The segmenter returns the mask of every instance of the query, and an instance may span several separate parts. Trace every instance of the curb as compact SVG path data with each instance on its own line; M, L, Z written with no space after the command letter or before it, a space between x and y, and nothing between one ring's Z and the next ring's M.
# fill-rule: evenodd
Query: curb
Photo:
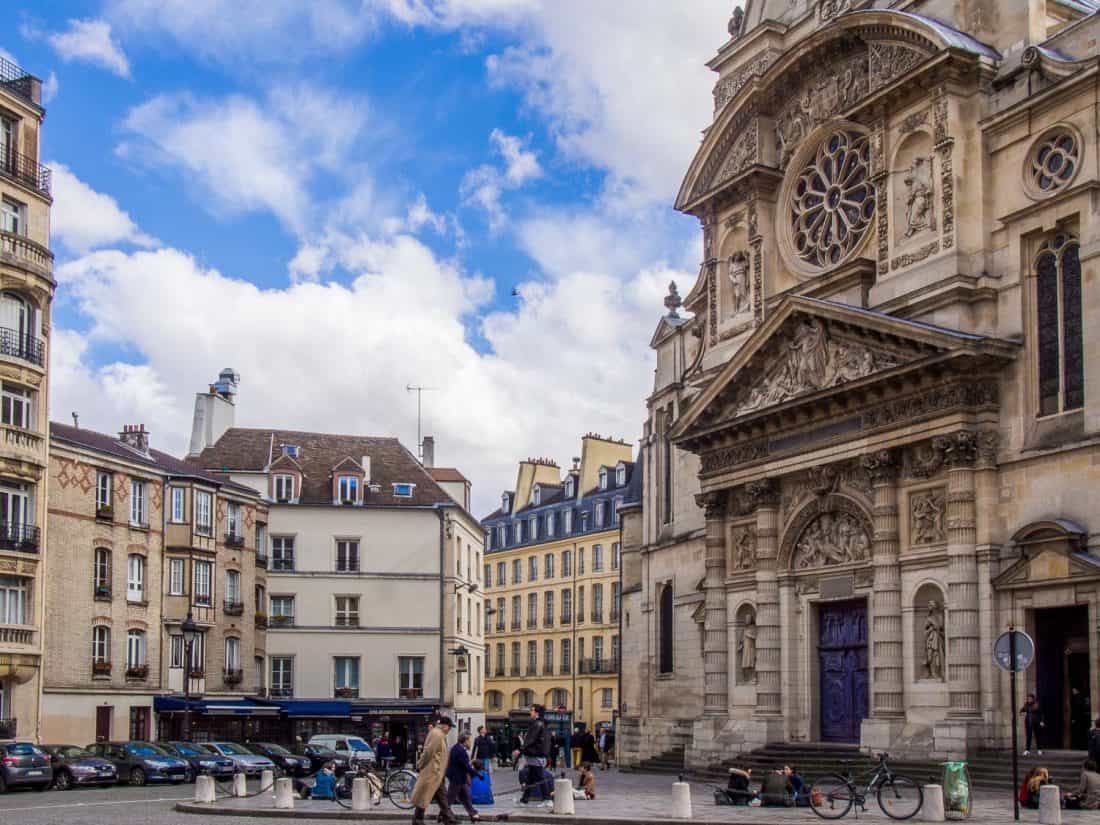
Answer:
M263 819L296 819L350 821L408 822L412 812L401 811L387 812L363 812L344 809L325 811L319 810L227 807L214 804L181 802L173 806L176 812L209 816L236 817ZM570 823L577 825L674 825L678 825L689 820L666 818L641 819L634 817L569 816L521 811L511 814L482 814L481 822L505 822L514 821L534 825L566 825ZM693 817L690 821L699 825L733 825L727 821L701 819Z

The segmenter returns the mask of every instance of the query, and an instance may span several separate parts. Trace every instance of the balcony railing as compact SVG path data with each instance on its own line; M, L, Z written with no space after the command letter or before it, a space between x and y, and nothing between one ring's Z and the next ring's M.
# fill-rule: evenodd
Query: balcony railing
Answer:
M114 518L114 511L112 506L108 505L97 505L95 519L107 522L113 522Z
M126 668L125 677L129 680L143 680L147 679L149 670L148 665L133 665Z
M502 666L495 669L495 677L505 677L505 670Z
M99 584L94 586L93 595L94 600L99 601L110 601L112 598L112 590L110 584Z
M294 624L294 616L282 614L283 615L274 615L269 618L269 627L292 627Z
M33 103L39 104L41 100L41 81L10 61L0 57L0 85L13 93L21 96ZM0 738L7 738L1 735Z
M17 723L17 719L12 718L10 719L0 719L0 739L14 739L17 735L18 726Z
M0 626L0 644L33 645L35 630L31 628L14 626Z
M510 676L517 677L521 675L521 668L517 665L510 667Z
M334 689L334 698L359 698L359 689L356 687L338 687Z
M110 676L112 668L110 661L98 660L92 662L92 671L94 676Z
M616 659L585 659L580 661L579 666L579 673L584 674L617 674L619 671L619 661Z
M358 615L354 615L350 616L337 616L335 619L335 627L345 627L350 628L359 627L359 619Z
M527 628L532 629L537 628L538 624L537 617L529 617L527 623Z
M268 617L266 613L258 612L254 614L254 623L256 628L265 629L268 627Z
M243 679L243 670L238 668L228 668L223 670L223 680L226 685L238 685Z
M285 686L281 687L272 687L269 691L269 696L272 698L292 698L294 694L292 686Z
M418 687L412 688L399 688L399 698L406 699L418 699L423 697L423 689Z
M620 615L620 611L615 609L611 609L609 616L609 620L611 623L615 623L619 621Z
M256 565L266 570L268 567L269 562L269 558L267 554L257 551L255 557Z
M603 611L593 611L591 619L593 624L603 624Z
M495 628L496 632L503 632L505 629L505 622L501 621L496 623Z
M35 526L19 522L0 521L0 549L29 553L37 553L39 548L40 530Z
M234 616L239 616L243 614L244 606L242 601L228 598L224 600L223 611L225 615Z
M22 235L6 231L0 231L0 259L8 259L15 265L29 269L47 277L52 277L53 254L49 249Z
M238 533L227 532L225 536L225 545L228 547L243 547L244 543L244 536Z
M23 185L49 197L51 193L51 169L9 147L4 150L0 150L0 174L14 180Z
M552 628L554 625L554 620L553 616L544 616L543 626L546 628Z
M572 620L572 616L571 612L563 612L561 616L561 624L566 625L571 624Z
M522 623L516 619L511 622L511 628L514 632L522 629Z

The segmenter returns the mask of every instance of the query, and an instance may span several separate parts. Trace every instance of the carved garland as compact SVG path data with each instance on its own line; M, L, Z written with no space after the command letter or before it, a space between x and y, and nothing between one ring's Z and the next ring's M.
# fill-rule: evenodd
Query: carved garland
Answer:
M942 246L944 250L952 248L954 243L953 165L952 158L954 139L950 137L948 129L948 102L945 89L941 87L936 90L933 108L935 149L941 156L941 183L943 207L943 233Z

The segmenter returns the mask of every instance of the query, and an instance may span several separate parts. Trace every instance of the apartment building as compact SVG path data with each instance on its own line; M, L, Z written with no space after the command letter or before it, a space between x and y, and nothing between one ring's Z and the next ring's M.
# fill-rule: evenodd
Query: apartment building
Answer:
M619 662L620 538L617 508L627 500L636 478L629 444L590 434L583 438L581 453L563 479L558 465L549 459L529 459L519 464L516 487L502 494L501 507L482 521L487 539L485 571L486 599L491 615L487 620L486 683L486 714L494 729L524 725L524 716L533 703L543 704L555 712L555 720L567 726L568 720L592 728L613 722L617 705Z
M48 380L48 338L54 289L53 256L48 247L51 199L50 170L39 163L40 132L45 113L41 103L41 81L0 56L0 432L0 690L0 739L12 737L35 739L39 733L43 617L42 562L46 499Z
M287 741L321 732L359 732L373 736L385 731L414 743L423 738L431 714L442 710L454 716L461 727L474 728L482 722L483 602L481 572L484 543L480 525L469 512L469 482L455 468L434 468L432 442L427 438L423 464L396 439L233 426L236 398L214 389L197 397L190 460L222 477L250 487L270 502L267 592L267 698L281 716L274 738Z
M225 704L255 693L263 680L265 647L262 609L257 616L256 599L266 591L263 555L254 551L264 543L267 506L253 490L207 474L149 446L149 434L142 425L127 425L117 437L74 426L51 423L49 542L45 563L46 641L41 730L42 740L85 743L97 740L202 737L210 718L198 711L192 714L193 730L185 732L177 698L186 694ZM188 659L182 625L189 615L200 631Z

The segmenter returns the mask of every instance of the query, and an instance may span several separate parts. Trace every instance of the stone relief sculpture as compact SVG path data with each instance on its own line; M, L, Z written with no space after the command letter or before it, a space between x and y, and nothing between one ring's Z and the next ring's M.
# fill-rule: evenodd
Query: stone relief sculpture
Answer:
M747 255L743 252L739 252L730 257L729 264L729 278L732 286L733 308L734 315L751 310L751 289L749 279L749 267Z
M802 569L869 560L871 544L866 528L855 516L848 513L822 513L805 528L796 545L796 567Z
M935 193L932 160L927 157L916 157L905 174L904 181L906 188L906 224L905 237L910 237L920 232L935 228Z
M834 63L828 70L812 73L780 107L775 119L776 142L781 168L785 168L799 145L812 130L838 113L847 109L866 96L868 89L868 72L867 53L862 51Z
M822 23L827 22L847 11L851 10L851 0L821 0L818 9L819 19Z
M931 600L928 605L928 613L924 627L925 665L927 678L942 681L944 677L944 660L945 638L943 615L943 611L939 604L936 600Z
M911 507L912 515L911 523L912 545L929 544L945 541L946 537L944 526L945 498L943 489L937 489L913 494Z
M738 662L741 673L740 682L751 682L755 674L756 655L757 627L755 623L755 613L750 610L745 617L740 639L737 647L738 653Z
M755 564L756 536L755 526L745 526L734 529L731 539L731 546L733 561L733 568L737 570L751 569Z

